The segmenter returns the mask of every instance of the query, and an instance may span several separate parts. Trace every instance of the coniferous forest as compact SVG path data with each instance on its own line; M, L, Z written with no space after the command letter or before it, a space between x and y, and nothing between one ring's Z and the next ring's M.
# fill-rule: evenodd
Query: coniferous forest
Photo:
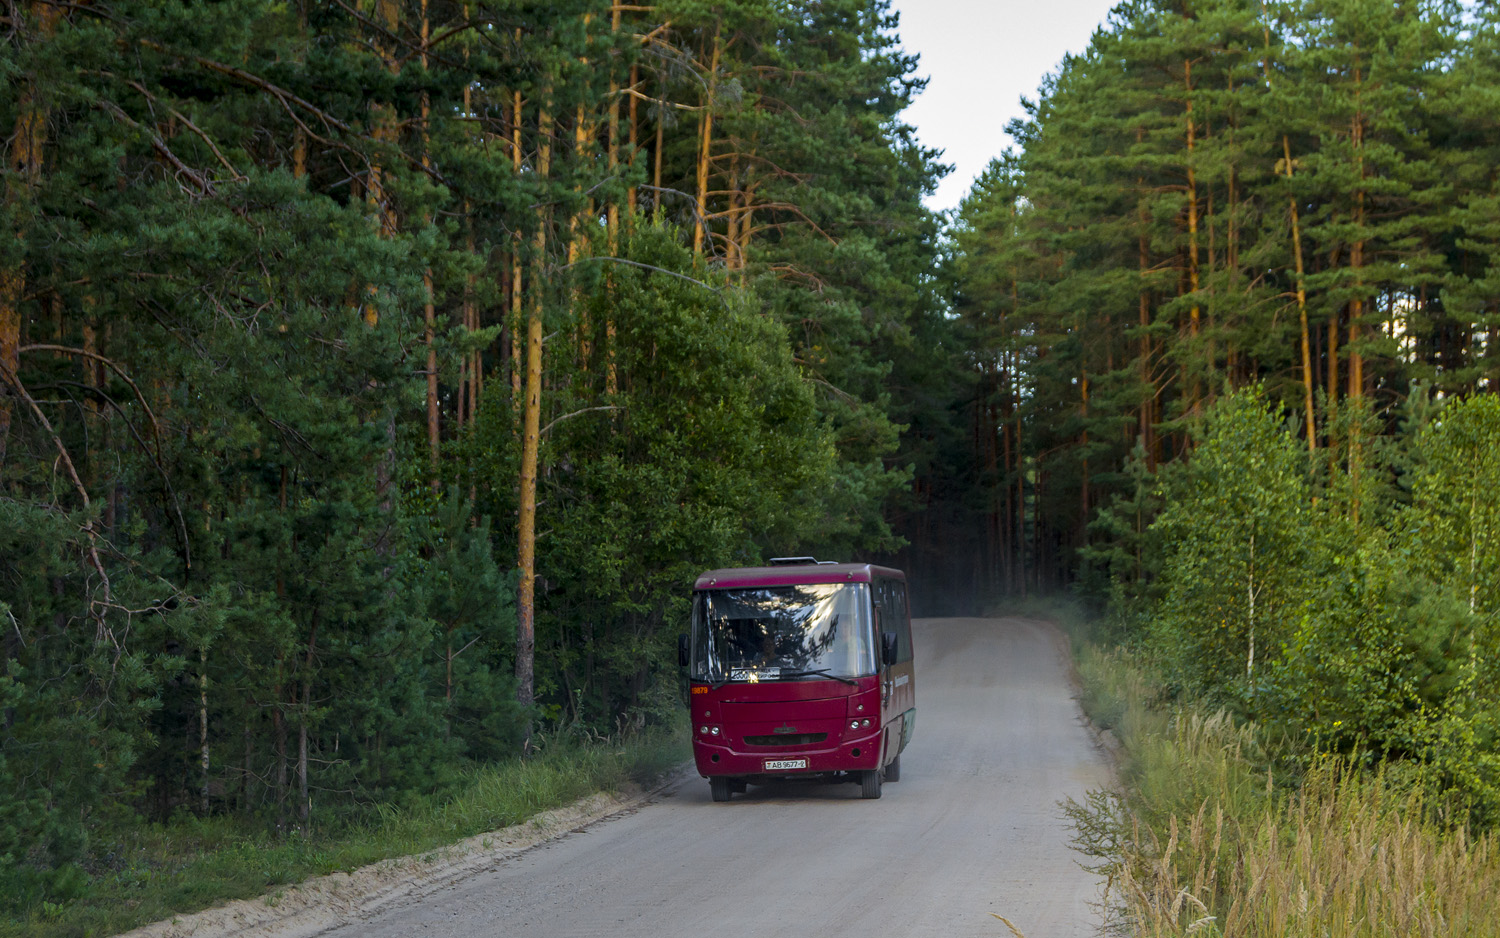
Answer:
M680 704L674 646L695 574L794 550L846 556L899 544L887 520L912 481L914 411L945 408L902 391L951 372L936 281L939 221L920 204L939 170L897 115L920 86L883 4L503 2L26 2L6 8L0 122L6 129L4 238L0 240L0 587L4 654L0 840L9 896L42 889L89 857L89 831L122 815L235 814L284 830L337 822L344 812L443 788L463 765L517 754L531 730L566 724L614 734L671 718Z
M1448 0L1126 0L1082 52L1046 78L1002 155L950 218L921 204L945 169L902 120L922 74L884 0L683 0L613 5L591 0L15 1L0 14L0 125L6 132L0 251L0 890L24 900L64 893L91 864L91 834L107 826L212 814L279 831L304 830L450 786L460 768L515 756L542 726L622 733L675 720L681 698L674 648L696 572L785 553L889 560L909 569L920 615L980 609L998 598L1074 589L1162 662L1171 693L1196 694L1361 761L1406 760L1457 810L1498 819L1500 471L1500 12Z
M1011 129L1020 147L993 162L956 217L948 298L977 366L974 473L984 508L950 517L984 534L974 566L1012 593L1067 585L1112 611L1118 638L1147 652L1162 674L1164 697L1202 700L1266 727L1292 764L1322 753L1389 770L1420 790L1447 820L1500 821L1500 666L1500 500L1500 266L1500 129L1494 104L1500 83L1500 14L1492 3L1193 0L1120 4L1083 54L1066 59Z

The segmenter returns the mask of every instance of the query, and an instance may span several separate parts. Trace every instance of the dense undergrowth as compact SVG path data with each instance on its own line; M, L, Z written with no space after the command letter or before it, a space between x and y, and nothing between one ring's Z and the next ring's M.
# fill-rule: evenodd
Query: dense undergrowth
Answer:
M1431 801L1419 776L1398 764L1368 771L1335 757L1314 757L1300 765L1275 758L1285 750L1281 740L1266 741L1264 730L1188 701L1169 702L1159 693L1160 681L1142 655L1083 642L1075 648L1085 710L1096 724L1113 732L1121 744L1122 793L1098 791L1065 806L1076 827L1075 845L1108 880L1107 911L1113 932L1133 936L1223 936L1361 938L1392 936L1492 936L1500 933L1500 853L1493 833L1473 833Z
M0 938L54 938L107 935L228 901L259 896L317 875L350 870L387 858L410 855L450 844L467 837L515 824L598 791L612 791L632 783L649 784L686 759L686 735L681 728L608 738L566 732L538 737L539 749L533 756L467 770L462 780L442 796L412 799L404 807L376 806L333 827L277 834L256 823L220 815L202 818L185 813L168 823L126 827L100 835L96 863L75 899L64 902L39 901L0 920Z

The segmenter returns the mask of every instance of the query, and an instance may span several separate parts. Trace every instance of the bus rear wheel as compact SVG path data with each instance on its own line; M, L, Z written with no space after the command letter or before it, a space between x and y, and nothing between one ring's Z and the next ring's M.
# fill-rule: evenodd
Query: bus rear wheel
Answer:
M860 773L861 797L865 799L877 799L881 797L882 782L880 769L864 770Z
M724 777L711 777L709 781L712 800L715 802L726 802L730 800L730 783L728 778Z

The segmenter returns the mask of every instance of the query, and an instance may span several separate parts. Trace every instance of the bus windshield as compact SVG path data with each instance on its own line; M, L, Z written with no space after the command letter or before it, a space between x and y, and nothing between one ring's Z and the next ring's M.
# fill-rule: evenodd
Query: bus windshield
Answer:
M691 679L714 682L740 681L749 682L825 677L844 679L876 673L875 652L869 617L868 587L864 584L812 584L701 591L693 597Z

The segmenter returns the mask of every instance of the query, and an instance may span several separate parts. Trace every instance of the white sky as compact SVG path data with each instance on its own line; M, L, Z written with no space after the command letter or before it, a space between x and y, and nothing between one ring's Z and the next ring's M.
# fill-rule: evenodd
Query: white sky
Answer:
M981 171L1013 142L1003 129L1010 120L1023 114L1018 100L1023 96L1033 100L1043 75L1055 69L1067 52L1082 52L1116 0L893 0L891 8L900 14L899 36L906 51L921 55L917 74L930 78L927 87L902 117L917 130L923 145L945 151L942 161L955 167L928 200L930 209L955 209Z

